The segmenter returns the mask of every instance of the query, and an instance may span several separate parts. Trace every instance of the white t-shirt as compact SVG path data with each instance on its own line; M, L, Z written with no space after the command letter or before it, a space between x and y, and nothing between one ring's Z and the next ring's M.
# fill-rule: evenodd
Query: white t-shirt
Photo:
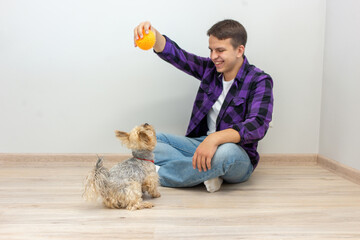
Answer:
M234 80L234 79L230 81L225 81L223 77L222 83L223 85L223 90L221 94L217 100L212 107L207 115L207 123L209 130L208 129L207 135L211 135L210 134L215 132L216 130L216 121L220 111L222 105L228 92L230 89Z

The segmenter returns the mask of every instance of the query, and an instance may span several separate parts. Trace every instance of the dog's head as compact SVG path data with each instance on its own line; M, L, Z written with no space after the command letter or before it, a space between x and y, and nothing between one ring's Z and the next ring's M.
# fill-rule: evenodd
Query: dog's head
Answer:
M135 127L132 131L128 133L120 131L115 131L116 137L121 140L122 143L128 148L132 150L146 150L153 151L156 145L156 136L154 128L150 125L146 123L145 124Z

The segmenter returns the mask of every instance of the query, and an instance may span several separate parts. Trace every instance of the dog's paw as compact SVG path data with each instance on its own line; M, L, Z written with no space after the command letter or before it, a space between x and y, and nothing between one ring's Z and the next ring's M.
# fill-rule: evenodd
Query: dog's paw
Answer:
M151 208L155 205L149 202L143 202L142 204L142 208Z
M134 211L135 210L140 210L146 208L152 208L154 205L152 203L148 202L144 201L146 202L141 202L134 205L129 205L125 208L128 210Z
M151 194L151 195L153 198L157 198L161 197L161 194L158 192L154 193Z

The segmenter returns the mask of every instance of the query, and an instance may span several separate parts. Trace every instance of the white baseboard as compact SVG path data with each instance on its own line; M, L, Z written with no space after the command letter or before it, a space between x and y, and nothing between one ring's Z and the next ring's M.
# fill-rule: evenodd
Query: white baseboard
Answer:
M262 154L259 164L286 165L317 165L355 183L360 184L360 171L318 154ZM33 154L35 153L27 154L14 154L0 153L0 161L15 162L84 162L91 163L95 162L97 158L97 154ZM130 154L99 154L100 157L104 157L107 162L116 161L116 162L124 160L130 157Z
M338 175L355 183L360 184L360 170L355 169L343 164L319 154L317 158L317 164L325 169L334 173Z

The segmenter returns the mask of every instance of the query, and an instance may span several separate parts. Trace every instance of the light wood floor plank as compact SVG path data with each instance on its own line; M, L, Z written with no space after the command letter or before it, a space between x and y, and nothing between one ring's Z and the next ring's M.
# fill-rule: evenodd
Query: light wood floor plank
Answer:
M68 161L32 162L19 160L15 161L0 160L0 239L153 239L360 239L360 186L342 178L316 165L285 165L260 164L248 182L234 185L224 184L220 192L211 194L206 192L204 186L185 189L161 188L162 197L157 199L145 198L155 204L154 208L140 211L114 210L105 208L100 204L90 204L83 201L81 197L84 177L93 166L93 162L81 160L72 162ZM115 161L109 161L107 165L112 165Z

